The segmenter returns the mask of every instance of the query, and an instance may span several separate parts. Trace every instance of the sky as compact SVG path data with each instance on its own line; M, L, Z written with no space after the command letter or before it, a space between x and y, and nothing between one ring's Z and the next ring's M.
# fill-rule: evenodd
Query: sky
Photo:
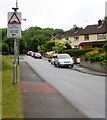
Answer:
M88 25L98 24L97 23L99 19L104 19L105 15L105 3L107 0L17 0L19 9L19 10L17 11L22 13L22 19L26 19L26 21L22 20L22 26L21 24L22 30L29 29L27 28L37 26L43 28L44 28L63 29L64 31L69 30L76 24L78 27L82 27L84 28ZM0 23L0 28L7 28L8 16L7 15L8 12L13 12L12 8L15 7L16 7L16 0L0 0L0 13L1 11L0 18L1 22Z

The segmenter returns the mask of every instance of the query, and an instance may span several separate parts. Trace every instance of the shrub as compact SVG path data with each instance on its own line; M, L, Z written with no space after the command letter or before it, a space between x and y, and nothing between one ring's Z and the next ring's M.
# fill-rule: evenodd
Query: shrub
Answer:
M107 60L103 60L102 63L103 64L107 65Z
M87 61L88 60L92 62L100 62L104 60L104 55L99 53L91 53L93 54L88 54L84 56L84 59Z
M103 49L105 53L105 60L107 60L107 44L106 42L103 46Z
M91 48L93 49L77 49L73 50L75 49L65 50L62 52L67 53L71 56L78 57L79 57L86 54L86 53L95 49L96 48Z

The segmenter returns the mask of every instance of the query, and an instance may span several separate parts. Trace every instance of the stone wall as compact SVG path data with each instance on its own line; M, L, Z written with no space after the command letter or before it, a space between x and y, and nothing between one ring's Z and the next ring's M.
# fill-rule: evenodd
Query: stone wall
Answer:
M82 66L90 69L93 70L104 73L107 73L107 65L102 65L101 62L95 62L85 61L82 59L81 58L80 65Z

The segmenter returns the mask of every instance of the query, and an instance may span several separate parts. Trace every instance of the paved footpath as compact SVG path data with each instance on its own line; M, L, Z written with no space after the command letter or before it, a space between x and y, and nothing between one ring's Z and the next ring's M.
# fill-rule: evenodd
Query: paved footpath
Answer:
M69 103L59 92L50 85L45 82L38 74L34 72L30 66L24 61L22 61L20 62L21 66L21 80L20 87L21 85L22 98L24 110L24 118L81 118L85 120L85 117Z

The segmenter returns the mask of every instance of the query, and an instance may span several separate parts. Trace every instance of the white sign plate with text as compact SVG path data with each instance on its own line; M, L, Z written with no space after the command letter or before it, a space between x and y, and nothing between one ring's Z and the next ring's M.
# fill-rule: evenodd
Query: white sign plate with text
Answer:
M8 15L8 23L7 36L9 38L21 38L21 13L19 12L9 12Z

